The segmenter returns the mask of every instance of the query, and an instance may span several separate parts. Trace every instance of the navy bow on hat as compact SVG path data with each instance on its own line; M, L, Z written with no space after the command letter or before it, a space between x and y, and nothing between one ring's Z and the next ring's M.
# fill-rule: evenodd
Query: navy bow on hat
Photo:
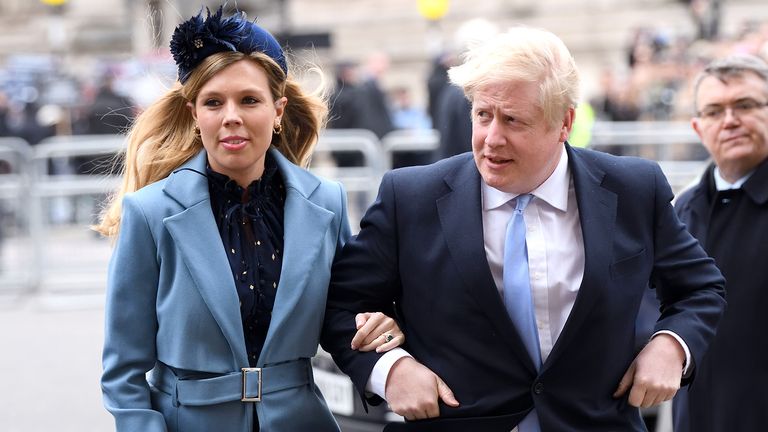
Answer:
M210 9L206 8L207 16L203 17L203 11L176 27L170 42L170 50L178 69L179 82L184 83L189 77L193 69L207 57L217 52L230 51L237 51L247 54L254 52L261 52L272 58L286 74L288 70L284 53L278 42L271 34L254 23L246 19L245 14L241 12L227 18L222 18L223 7L219 7L216 13L211 14Z

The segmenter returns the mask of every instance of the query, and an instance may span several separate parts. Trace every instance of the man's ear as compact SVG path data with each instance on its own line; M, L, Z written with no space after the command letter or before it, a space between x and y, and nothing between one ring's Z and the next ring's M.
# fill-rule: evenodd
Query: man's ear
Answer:
M701 126L697 117L693 117L691 120L691 125L693 129L699 137L701 139L702 137Z
M559 138L560 142L565 142L568 138L572 129L574 123L575 117L575 108L570 106L565 114L560 130L560 136Z

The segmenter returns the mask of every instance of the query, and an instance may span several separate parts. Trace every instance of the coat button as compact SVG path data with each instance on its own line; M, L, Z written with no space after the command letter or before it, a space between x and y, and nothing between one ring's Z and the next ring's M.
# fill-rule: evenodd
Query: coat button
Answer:
M543 393L544 389L543 383L539 382L538 382L534 385L534 389L533 389L535 394L539 395Z

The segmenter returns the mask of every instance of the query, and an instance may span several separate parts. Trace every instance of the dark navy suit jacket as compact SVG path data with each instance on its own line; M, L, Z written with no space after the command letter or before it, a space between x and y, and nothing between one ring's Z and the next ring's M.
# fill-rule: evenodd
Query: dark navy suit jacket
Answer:
M360 235L348 242L333 266L323 344L361 392L379 355L350 351L348 342L354 333L349 314L358 311L381 310L396 314L407 337L405 348L446 382L461 404L458 408L440 407L443 420L411 423L418 430L508 430L535 406L543 431L645 431L639 410L628 405L626 396L617 400L611 396L636 354L635 323L643 292L650 283L655 286L663 308L655 329L669 329L683 338L690 349L694 363L700 362L724 308L724 281L717 267L678 220L670 203L672 191L657 164L637 158L622 158L566 145L580 216L585 252L584 278L571 313L550 354L538 373L505 309L489 269L483 239L480 175L470 154L463 154L428 166L395 170L384 176L377 199L362 220ZM486 418L501 415L506 421L486 427L466 423L467 418ZM460 423L451 423L451 418L464 418Z

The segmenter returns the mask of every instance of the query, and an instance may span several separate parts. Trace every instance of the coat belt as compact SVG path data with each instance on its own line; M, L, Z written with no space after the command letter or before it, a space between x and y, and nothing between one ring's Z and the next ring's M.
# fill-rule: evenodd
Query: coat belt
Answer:
M182 405L193 406L203 406L248 399L260 398L268 394L291 388L304 386L313 383L311 362L306 357L291 361L259 368L246 368L242 371L228 373L217 376L201 378L178 377L174 370L159 361L151 372L148 380L151 385L172 396L174 406Z

